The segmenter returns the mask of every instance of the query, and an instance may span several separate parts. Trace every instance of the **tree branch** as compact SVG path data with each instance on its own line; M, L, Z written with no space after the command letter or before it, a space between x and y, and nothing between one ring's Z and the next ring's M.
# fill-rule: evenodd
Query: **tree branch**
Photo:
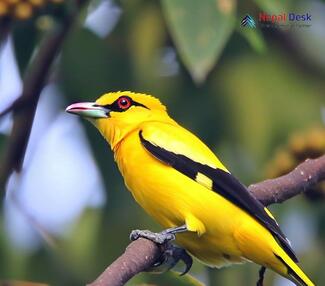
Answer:
M275 203L280 203L292 197L304 192L317 183L325 180L325 155L315 159L309 159L302 163L291 172L286 175L273 179L263 181L259 183L253 184L248 187L249 191L266 206ZM155 263L162 254L163 248L151 241L142 238L130 243L125 252L116 260L93 282L86 286L122 286L135 275L147 269Z
M158 260L163 250L163 247L149 240L142 238L137 239L129 244L124 253L109 266L106 269L94 282L87 286L121 286L125 284L128 280L137 274L147 269L152 266L154 262Z
M304 192L312 186L316 184L321 181L325 180L325 155L324 155L316 159L308 159L304 162L297 166L294 170L287 174L277 178L273 179L266 180L259 183L253 184L248 187L249 191L265 206L275 203L281 203L286 200L290 199L292 197Z
M11 111L14 111L14 121L13 128L7 143L7 148L4 153L4 157L1 162L0 169L0 188L4 189L4 186L8 178L13 171L20 171L24 157L32 126L37 104L42 90L50 71L52 64L61 48L63 42L75 19L86 0L76 0L76 9L67 15L63 20L62 24L52 31L42 43L36 56L24 79L23 86L23 91L21 95L13 104L3 111L1 115L3 115ZM4 196L4 191L0 195Z

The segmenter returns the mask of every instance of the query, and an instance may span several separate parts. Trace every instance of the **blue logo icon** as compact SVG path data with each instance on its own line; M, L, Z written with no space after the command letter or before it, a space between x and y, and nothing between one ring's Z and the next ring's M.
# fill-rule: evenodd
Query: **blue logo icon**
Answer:
M254 20L252 16L248 15L247 15L242 19L241 24L241 26L246 27L252 28L256 28L255 20Z

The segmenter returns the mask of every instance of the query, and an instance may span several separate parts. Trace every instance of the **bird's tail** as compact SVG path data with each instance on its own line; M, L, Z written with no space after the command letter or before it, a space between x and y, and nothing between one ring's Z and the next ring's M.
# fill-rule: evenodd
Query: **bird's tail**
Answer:
M286 268L287 269L286 273L280 273L292 281L297 285L302 286L316 286L299 267L289 256L280 246L279 247L276 252L275 256L279 259Z

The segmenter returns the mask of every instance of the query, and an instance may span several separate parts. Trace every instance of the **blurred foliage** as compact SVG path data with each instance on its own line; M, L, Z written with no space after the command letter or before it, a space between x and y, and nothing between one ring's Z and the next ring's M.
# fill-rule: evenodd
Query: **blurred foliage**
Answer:
M304 132L294 133L290 136L289 141L286 146L284 146L277 151L274 156L273 160L268 163L266 174L266 177L274 178L285 174L289 172L295 168L298 164L309 158L315 158L319 157L325 153L325 127L314 127ZM304 194L311 200L318 201L325 198L325 182L321 182Z
M293 6L293 0L277 1L259 0L255 0L256 4L263 10L271 14L278 14L289 11Z
M264 54L266 51L267 47L262 34L259 30L253 29L243 29L239 27L237 29L240 34L244 37L255 51L261 54Z
M309 57L308 53L296 45L290 33L277 30L244 29L239 26L242 17L248 13L254 15L262 10L272 14L295 9L298 1L269 1L265 0L245 1L208 0L202 1L187 0L177 1L165 0L159 1L147 0L109 2L120 8L122 13L112 31L104 38L82 25L89 11L86 7L67 39L54 68L53 80L59 84L66 104L76 101L92 101L101 94L111 90L131 90L153 94L161 99L167 106L172 117L201 137L243 182L249 183L266 177L263 167L269 164L274 176L288 170L311 153L302 156L297 150L309 151L310 145L320 141L325 137L321 131L313 131L314 126L321 126L321 106L325 104L324 95L325 86L323 70L316 69L313 63L306 66L303 59ZM34 253L17 249L4 234L0 239L0 278L39 281L53 285L80 285L92 280L123 251L128 243L129 232L136 228L160 229L134 201L130 193L126 189L106 143L93 127L86 123L84 125L108 192L108 201L103 209L87 210L63 238L56 238L55 246L44 245ZM71 8L71 0L58 5L44 1L48 4L37 9L30 19L13 23L12 32L17 60L22 76L46 32L58 26L66 10ZM298 198L281 206L281 216L297 206L303 210L312 212L319 231L317 238L308 253L302 253L303 266L319 285L325 284L325 277L322 269L325 262L324 251L325 208L320 203L312 210ZM219 270L205 268L202 264L195 262L191 274L209 285L245 285L256 283L258 266L250 264ZM157 275L143 273L130 281L128 285L199 285L190 275L180 278L172 273ZM90 1L93 11L103 2L99 0ZM273 282L275 274L267 274L268 286ZM274 155L275 150L288 140L289 144ZM16 3L37 3L30 0ZM0 136L0 151L4 139ZM4 222L1 218L0 225L4 230ZM313 58L322 56L315 52ZM312 33L307 29L303 33Z
M195 81L199 83L204 81L208 72L212 69L217 59L229 38L235 24L234 13L235 15L235 1L216 1L212 0L206 1L203 6L201 1L191 0L174 1L172 0L163 0L162 2L168 25L180 55ZM193 19L195 16L195 22Z
M0 281L0 286L47 286L48 284L41 283L37 283L24 281Z
M7 0L1 0L0 5L0 19L3 18L11 18L17 20L26 20L30 18L39 12L42 8L44 9L50 3L58 4L63 2L63 0Z

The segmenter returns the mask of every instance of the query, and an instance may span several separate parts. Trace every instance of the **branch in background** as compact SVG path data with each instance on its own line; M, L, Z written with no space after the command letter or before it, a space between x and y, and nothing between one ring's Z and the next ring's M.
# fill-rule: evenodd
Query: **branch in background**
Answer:
M309 159L302 163L294 170L286 175L277 178L264 181L252 185L248 187L249 191L266 206L275 203L280 203L292 197L304 192L317 183L325 179L325 154L317 159ZM93 282L87 286L123 286L129 280L137 274L151 267L158 259L161 255L163 250L162 247L148 240L142 238L130 243L125 252L116 260Z
M6 182L8 178L13 171L20 171L22 166L23 161L32 126L37 104L42 90L45 84L50 71L51 66L55 59L69 30L83 5L88 1L85 0L77 0L75 9L71 13L66 16L60 26L53 30L42 43L34 60L31 66L26 73L23 84L23 91L21 96L8 108L2 113L4 114L14 110L14 119L13 128L7 143L7 148L4 153L4 157L0 166L0 188L4 188Z
M6 115L11 112L18 112L22 109L26 108L29 103L28 98L20 96L19 98L18 98L3 110L0 113L0 118Z
M304 162L297 166L294 170L287 174L277 178L273 179L266 180L262 182L250 185L248 189L254 196L257 199L265 206L275 203L281 203L286 200L303 192L319 182L325 180L325 155L324 155L316 159L308 159Z

